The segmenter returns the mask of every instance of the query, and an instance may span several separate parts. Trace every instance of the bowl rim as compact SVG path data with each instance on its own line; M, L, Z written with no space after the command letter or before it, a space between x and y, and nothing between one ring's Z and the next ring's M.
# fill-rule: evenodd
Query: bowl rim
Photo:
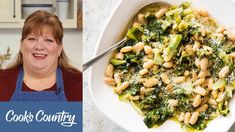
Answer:
M109 115L108 114L104 114L100 105L98 105L98 102L97 102L93 93L93 91L91 87L92 81L92 73L94 69L93 66L91 66L88 72L89 72L88 75L88 90L91 97L95 105L102 114L110 120L122 128L128 131L123 125L115 122L113 118ZM116 13L117 9L122 5L123 1L124 0L120 0L116 5L114 8L111 12L102 29L100 34L98 38L98 40L93 53L92 56L93 57L98 54L99 48L101 44L102 37L107 27L113 18L115 13Z
M105 114L102 109L100 105L98 105L98 103L93 93L92 86L92 73L95 71L94 66L91 66L88 72L88 90L91 97L95 105L102 114L110 120L119 126L123 129L127 131L131 131L132 130L127 128L121 123L119 123L114 120L109 114ZM114 15L119 7L121 6L124 1L125 0L120 0L117 4L113 9L110 14L103 27L98 38L98 41L96 43L96 47L95 45L94 51L92 55L92 57L95 57L99 52L98 53L100 47L102 38L107 27L111 22L112 18L113 20ZM224 131L229 131L232 127L234 123L235 125L235 119L232 124L230 121L228 127L226 127L225 126ZM229 0L225 2L228 2L235 5L235 0ZM181 0L178 1L182 2ZM217 118L220 117L219 115ZM138 132L138 130L135 131ZM161 1L163 0L159 0ZM189 1L191 0L187 0Z

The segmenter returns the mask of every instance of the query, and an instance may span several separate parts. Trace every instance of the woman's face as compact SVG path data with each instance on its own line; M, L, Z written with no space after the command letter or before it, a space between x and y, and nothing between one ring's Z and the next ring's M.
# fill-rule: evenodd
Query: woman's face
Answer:
M52 33L52 29L48 26L43 26L41 30L41 34L39 35L37 35L33 33L27 35L25 39L21 42L21 51L23 58L23 65L30 69L39 71L44 70L50 70L56 68L58 63L58 58L61 53L62 49L62 45L57 44L57 43Z

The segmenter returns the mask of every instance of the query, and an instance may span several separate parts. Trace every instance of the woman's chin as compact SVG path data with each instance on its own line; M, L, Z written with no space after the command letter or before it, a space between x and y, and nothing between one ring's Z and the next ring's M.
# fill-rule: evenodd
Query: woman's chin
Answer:
M37 66L32 66L33 69L39 71L41 71L47 69L47 66L43 65L35 65Z

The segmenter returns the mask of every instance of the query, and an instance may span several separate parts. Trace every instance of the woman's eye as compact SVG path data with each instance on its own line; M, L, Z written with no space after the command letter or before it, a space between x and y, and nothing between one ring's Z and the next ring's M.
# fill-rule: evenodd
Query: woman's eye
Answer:
M27 39L31 41L35 40L37 39L32 37Z
M47 42L54 42L54 40L50 39L46 39Z

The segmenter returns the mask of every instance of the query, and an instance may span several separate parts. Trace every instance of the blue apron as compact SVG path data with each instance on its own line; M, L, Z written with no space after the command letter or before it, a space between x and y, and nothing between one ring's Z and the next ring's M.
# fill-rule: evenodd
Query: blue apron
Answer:
M12 96L10 100L11 101L18 101L66 101L66 97L64 91L64 86L62 74L62 71L60 67L57 68L56 73L56 91L22 91L23 81L24 72L22 66L19 71L18 77L17 79L15 91Z

